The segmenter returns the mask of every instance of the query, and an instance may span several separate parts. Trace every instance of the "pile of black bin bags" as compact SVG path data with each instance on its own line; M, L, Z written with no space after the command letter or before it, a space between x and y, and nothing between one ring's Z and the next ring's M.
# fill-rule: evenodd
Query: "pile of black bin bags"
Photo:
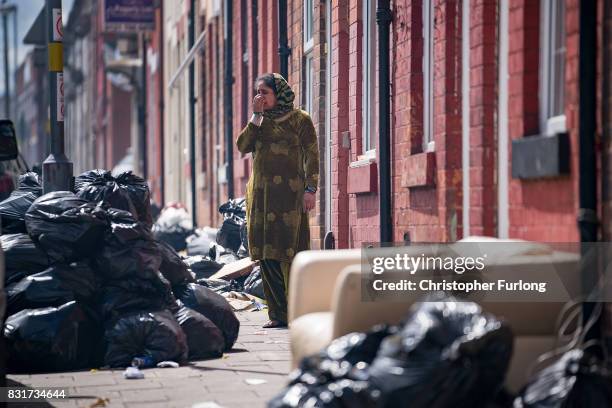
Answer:
M194 231L185 228L185 220L180 220L180 213L184 218L189 215L184 211L178 211L174 208L166 209L172 213L169 217L164 217L164 210L159 220L155 224L153 230L156 239L177 250L186 249L187 257L183 260L194 274L197 283L208 287L218 293L234 292L243 292L264 299L263 285L260 268L256 265L249 275L226 282L221 282L208 279L224 266L248 256L248 246L246 216L246 203L244 198L236 198L224 203L219 207L219 211L223 216L223 221L218 229L206 228Z
M5 289L7 293L7 318L3 331L8 350L8 367L12 372L27 372L69 370L101 366L120 367L129 366L135 357L148 357L147 361L169 361L184 362L189 359L219 357L235 343L239 328L239 322L227 301L219 294L197 283L180 256L167 244L154 240L151 231L152 223L149 188L144 180L127 172L114 178L107 170L92 170L76 178L75 192L54 192L43 196L37 174L29 173L21 176L18 189L0 205L3 234L0 238L6 261Z
M268 403L269 408L311 407L394 408L585 408L612 407L612 372L601 361L588 356L582 349L568 350L555 362L535 375L516 397L503 388L513 349L513 334L507 324L482 310L478 304L459 299L436 292L413 306L406 319L398 326L376 326L367 333L352 333L334 340L328 347L317 354L304 358L298 369L290 374L288 387Z

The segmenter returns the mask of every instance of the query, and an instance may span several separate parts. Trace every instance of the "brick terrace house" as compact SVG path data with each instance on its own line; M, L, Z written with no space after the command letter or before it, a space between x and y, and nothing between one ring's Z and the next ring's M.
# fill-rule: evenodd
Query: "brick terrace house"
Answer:
M579 175L579 1L495 0L395 0L391 2L390 63L390 168L392 237L394 241L428 242L453 241L472 234L546 241L578 241ZM287 0L287 29L289 49L288 80L297 94L296 103L311 114L319 134L321 160L318 204L311 218L312 247L320 248L326 231L333 231L337 248L356 247L367 241L380 241L378 114L378 63L383 46L377 37L376 1L352 0ZM206 180L198 185L198 218L201 225L218 225L217 205L228 197L224 96L225 44L232 44L232 140L249 120L254 78L261 73L280 70L278 0L232 0L231 30L224 31L226 3L210 1L197 4L203 14L198 22L198 32L206 31L204 44L197 58L198 166ZM604 220L602 238L609 235L609 203L610 27L610 3L598 0L596 53L597 91L598 217ZM252 159L242 156L233 145L233 196L243 195Z

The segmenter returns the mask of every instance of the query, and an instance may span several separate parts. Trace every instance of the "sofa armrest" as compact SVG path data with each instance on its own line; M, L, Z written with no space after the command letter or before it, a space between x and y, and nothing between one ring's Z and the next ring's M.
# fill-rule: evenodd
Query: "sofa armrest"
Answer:
M332 338L336 338L355 331L365 332L380 323L397 324L406 317L411 307L419 298L418 294L407 293L406 300L402 302L392 301L362 301L361 282L362 274L360 265L350 265L342 271L337 281L333 296L332 310L333 314L333 321Z
M305 314L316 312L323 312L331 310L332 295L336 280L342 269L348 265L361 263L361 249L351 249L349 250L312 250L299 252L294 259L291 267L288 302L288 318L289 322Z

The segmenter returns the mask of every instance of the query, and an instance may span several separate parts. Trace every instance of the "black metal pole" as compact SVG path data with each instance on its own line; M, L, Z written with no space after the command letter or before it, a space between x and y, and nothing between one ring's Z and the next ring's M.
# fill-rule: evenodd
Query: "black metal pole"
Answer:
M50 108L49 112L50 126L50 154L43 163L43 189L44 193L55 191L72 191L73 165L65 155L64 133L63 72L63 48L62 7L61 0L46 0L46 32L47 32L49 96Z
M234 198L233 156L233 105L232 90L233 82L232 45L233 27L232 20L233 14L232 5L233 1L225 1L224 4L224 63L225 68L224 77L224 115L226 166L227 189L228 199Z
M196 101L195 94L195 62L191 62L189 66L189 100L190 122L190 162L191 184L191 196L192 218L193 228L197 227L197 199L196 176L196 155L195 151L196 147L196 129L195 106ZM195 0L191 0L190 4L188 36L189 48L191 50L195 43Z
M392 242L391 195L390 150L390 78L389 73L390 65L389 46L390 26L392 19L389 0L378 0L377 5L376 18L378 26L379 50L379 144L379 187L380 239L381 243Z
M598 229L597 206L597 166L595 140L596 124L596 75L597 57L595 44L597 44L597 1L580 1L579 64L579 209L578 223L582 248L581 274L583 289L587 295L596 289L599 275L595 257L589 254L589 243L597 241ZM583 305L583 315L585 323L591 318L596 303L588 302ZM589 339L600 337L600 329L598 323L586 334Z
M288 73L289 55L291 54L291 50L288 46L287 31L287 0L278 0L278 19L279 41L279 46L278 50L280 58L280 74L286 79L288 79Z
M3 9L2 13L3 35L3 43L4 75L4 83L5 97L4 101L5 105L5 119L11 119L10 108L10 77L8 35L8 20L7 11ZM3 0L2 3L3 7L6 3L6 0Z
M164 112L165 108L163 96L164 94L164 80L158 80L158 97L160 105L159 118L160 130L160 156L161 154L160 163L161 180L160 184L161 200L160 206L165 207L165 151L164 128L165 125L164 120ZM158 49L160 61L164 61L164 16L163 7L159 8L160 17L158 21L159 23L159 28ZM164 64L159 64L159 77L164 78Z

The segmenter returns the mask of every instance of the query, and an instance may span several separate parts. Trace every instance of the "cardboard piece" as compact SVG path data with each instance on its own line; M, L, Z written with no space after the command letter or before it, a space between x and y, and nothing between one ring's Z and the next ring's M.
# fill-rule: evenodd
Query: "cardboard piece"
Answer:
M257 265L257 261L253 261L248 257L231 263L224 266L216 273L209 278L214 279L221 279L229 281L229 280L238 278L239 277L248 276L256 265Z

